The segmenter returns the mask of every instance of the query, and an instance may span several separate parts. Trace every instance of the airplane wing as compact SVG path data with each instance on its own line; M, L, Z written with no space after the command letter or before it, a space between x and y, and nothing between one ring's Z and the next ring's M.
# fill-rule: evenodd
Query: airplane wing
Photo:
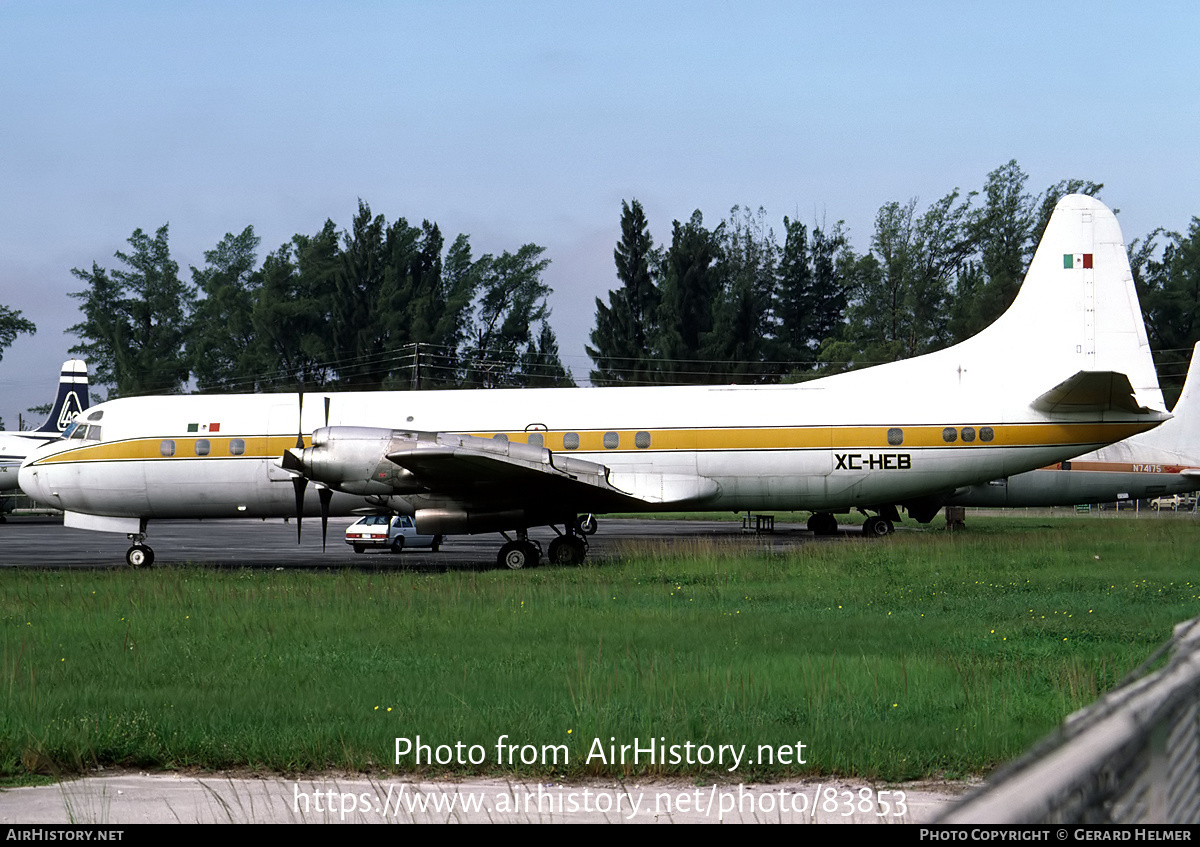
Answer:
M409 446L388 452L385 459L412 475L411 479L427 490L474 499L502 490L506 498L518 497L552 501L567 497L589 504L589 511L608 511L641 505L639 499L609 483L609 469L601 464L553 453L549 450L529 445L463 435L440 433L421 433Z
M641 509L648 505L695 502L717 495L720 489L715 481L687 474L612 472L608 466L528 444L450 433L397 430L368 427L332 426L315 430L311 447L287 450L280 464L286 471L330 489L366 496L436 498L483 508L507 507L514 503L557 505L568 503L578 512L604 512Z

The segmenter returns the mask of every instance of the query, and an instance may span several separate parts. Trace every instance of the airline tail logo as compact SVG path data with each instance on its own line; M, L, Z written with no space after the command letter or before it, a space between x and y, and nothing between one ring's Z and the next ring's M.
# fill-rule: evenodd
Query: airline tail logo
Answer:
M55 399L46 420L34 432L56 435L64 431L74 418L89 407L87 366L83 360L73 359L63 363Z
M62 399L61 409L56 421L57 428L60 432L66 429L71 420L84 409L76 390L69 390Z

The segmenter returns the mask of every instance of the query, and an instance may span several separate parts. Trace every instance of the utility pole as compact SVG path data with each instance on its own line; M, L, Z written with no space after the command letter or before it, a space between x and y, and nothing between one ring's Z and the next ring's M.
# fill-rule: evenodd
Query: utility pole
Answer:
M413 348L413 364L411 381L411 390L421 390L420 349L423 343L417 342L411 345Z

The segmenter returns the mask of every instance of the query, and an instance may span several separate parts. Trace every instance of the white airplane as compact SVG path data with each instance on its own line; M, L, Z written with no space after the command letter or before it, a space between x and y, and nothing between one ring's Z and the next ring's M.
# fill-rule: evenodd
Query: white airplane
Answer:
M1200 490L1200 343L1194 349L1183 389L1172 412L1173 418L1155 429L1068 461L1064 460L1051 466L959 490L945 500L946 505L992 507L1059 506L1151 498Z
M153 519L322 516L374 511L411 514L421 534L502 533L499 563L515 568L536 564L541 550L527 538L529 527L549 525L559 534L547 552L555 563L581 562L588 546L577 525L579 515L614 511L799 509L825 513L914 502L1056 462L1149 429L1167 419L1119 227L1111 211L1089 196L1070 196L1059 202L1015 303L993 325L959 345L925 356L794 385L173 396L118 399L95 406L68 437L31 455L20 470L21 487L36 500L64 510L66 526L126 533L133 543L125 557L132 566L154 560L145 542L147 522Z
M89 404L87 366L82 360L72 359L62 363L57 394L47 418L38 429L30 431L0 431L0 515L11 510L16 496L21 494L18 483L18 470L25 458L36 449L51 441L58 439L73 418L80 412L87 409Z

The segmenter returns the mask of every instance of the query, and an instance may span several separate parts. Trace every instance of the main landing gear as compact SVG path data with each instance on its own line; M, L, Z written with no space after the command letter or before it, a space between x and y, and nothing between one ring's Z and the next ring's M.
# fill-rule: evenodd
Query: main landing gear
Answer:
M837 534L839 529L837 519L832 513L826 512L815 512L809 518L807 522L807 528L818 536L832 536Z
M865 521L863 525L862 531L865 536L872 537L882 537L894 532L894 525L892 521L879 516L869 516Z
M883 537L894 532L895 526L894 522L899 520L899 516L894 507L888 507L880 510L881 514L867 517L863 525L862 534L868 537ZM818 536L829 536L836 535L839 531L837 518L830 512L815 512L808 518L807 528Z
M537 542L528 540L527 530L519 530L517 540L511 540L502 547L498 555L497 564L501 566L516 570L528 567L535 567L540 563L541 549Z
M549 545L547 552L549 562L559 565L580 565L585 560L589 546L585 536L596 532L597 522L594 515L582 515L566 525L566 534L560 533ZM499 551L497 559L498 566L516 570L536 566L540 563L542 551L539 543L528 538L528 529L522 529L517 532L517 539L510 539L506 533L502 533L508 542Z
M880 513L876 516L868 516L864 522L862 532L866 537L883 537L895 531L895 524L901 520L899 513L895 505L887 505L875 508Z

